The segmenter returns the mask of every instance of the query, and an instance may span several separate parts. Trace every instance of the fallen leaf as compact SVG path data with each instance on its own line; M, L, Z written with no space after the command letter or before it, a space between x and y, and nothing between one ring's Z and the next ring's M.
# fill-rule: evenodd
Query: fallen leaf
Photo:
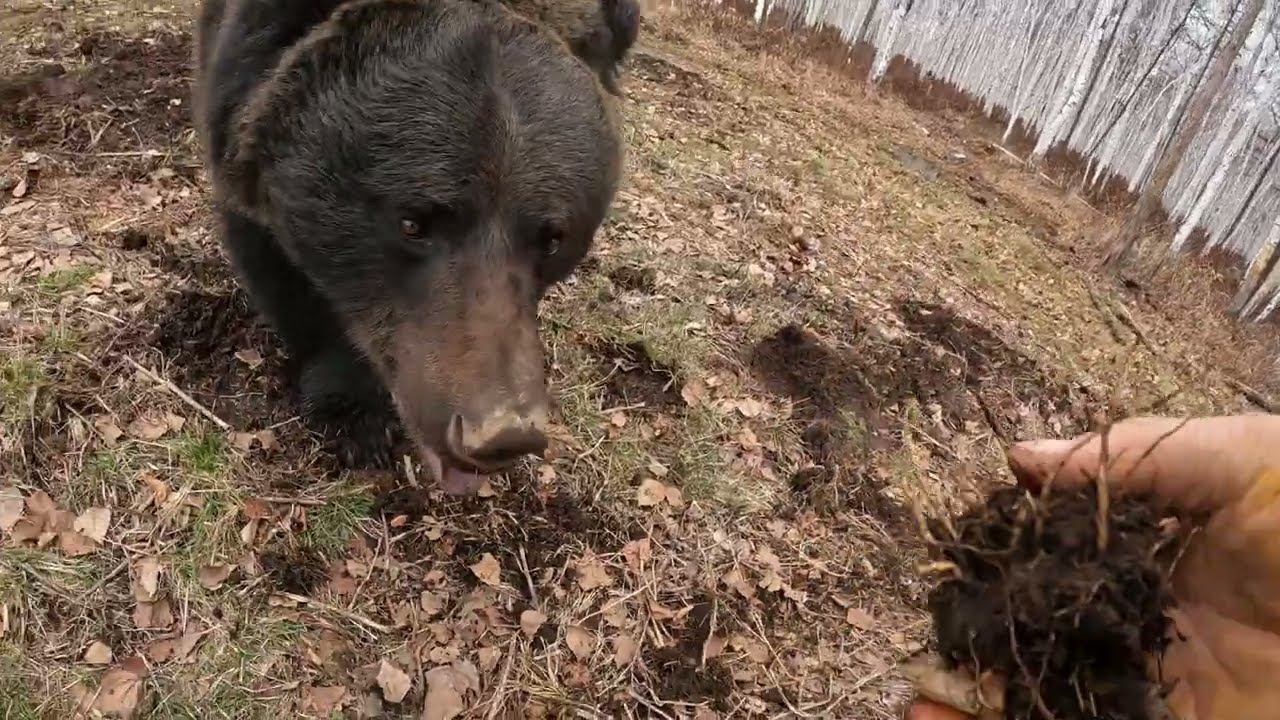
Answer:
M255 543L260 520L256 519L251 519L242 528L240 532L240 537L244 545L251 546Z
M229 440L233 448L243 453L249 453L257 437L252 433L244 432L231 432L229 435Z
M29 186L27 178L23 177L11 191L12 198L19 199L25 197L28 192Z
M170 490L167 484L156 475L149 471L145 471L138 477L147 487L151 491L154 504L158 506L163 505L168 499L170 495Z
M63 531L58 534L59 547L67 557L77 557L93 553L98 548L98 544L93 540L78 532L72 531Z
M209 631L199 623L193 623L186 628L182 635L155 640L147 645L147 654L153 662L159 663L171 660L184 664L191 664L196 659L191 655L200 641Z
M134 565L134 598L141 602L150 602L155 600L159 587L159 579L162 569L157 557L145 557Z
M750 583L746 580L742 572L739 568L735 567L723 575L721 579L724 584L735 590L745 598L752 599L755 594L754 589Z
M724 650L727 644L727 638L710 633L705 642L703 648L703 658L706 660L712 659L720 655Z
M131 437L145 441L155 441L167 434L171 429L164 417L151 414L143 414L134 419L126 429L127 434Z
M678 509L684 507L684 500L682 490L677 487L668 485L665 490L664 499L668 505Z
M261 448L265 451L270 451L278 448L279 444L274 430L267 429L255 433Z
M494 672L501 657L501 650L491 647L481 647L477 652L477 656L480 663L480 668L487 673Z
M100 641L93 641L83 655L83 660L86 664L95 665L107 665L111 663L113 656L110 647Z
M657 505L665 500L667 492L667 486L659 480L650 478L642 481L637 491L637 504L641 507L652 507Z
M864 610L856 607L851 607L847 610L846 617L846 621L851 625L865 631L872 630L875 625L875 621L873 617Z
M481 498L490 498L496 496L496 491L489 480L485 479L477 490L477 496Z
M87 510L77 517L73 525L73 530L96 542L103 542L109 527L111 518L111 511L107 508L100 507Z
M124 660L118 665L108 670L103 676L96 697L91 708L104 715L132 718L140 702L142 690L142 680L147 674L146 663L141 657L133 656Z
M14 543L19 544L37 540L42 532L43 523L29 518L23 518L17 522L11 532L11 538Z
M576 564L577 581L580 588L586 591L609 586L613 584L613 579L598 558L593 556L579 560Z
M383 697L389 702L398 704L402 701L410 688L411 682L409 675L383 658L376 680L383 693Z
M140 629L167 628L172 625L174 620L168 600L163 599L153 602L138 602L135 608L134 615L135 626Z
M622 550L622 554L629 569L636 573L640 573L643 567L652 557L652 550L650 541L648 537L630 541L623 545Z
M262 520L269 519L272 513L270 505L265 501L255 498L247 498L243 504L243 511L246 517L250 519Z
M620 667L629 665L635 658L638 648L636 642L628 635L620 635L613 638L612 644L614 649L613 662Z
M179 637L172 637L154 640L146 645L146 653L153 663L161 663L166 662L172 657L176 650L180 641Z
M701 380L694 380L682 386L681 393L682 398L688 406L692 407L700 404L706 393L706 386Z
M427 688L421 720L449 720L461 714L465 709L462 692L465 692L466 679L449 666L437 667L426 673L425 680Z
M303 710L317 716L324 717L330 717L343 706L347 693L347 688L343 686L305 686L302 692L302 704Z
M17 523L22 517L24 510L25 502L20 492L17 488L10 486L0 490L0 531L11 533Z
M760 449L761 444L753 430L749 427L743 427L738 436L738 442L742 449L749 452Z
M921 656L909 660L900 666L902 672L910 682L916 693L927 699L970 715L977 715L984 709L978 681L965 669L949 670L940 659L932 656ZM999 704L1003 705L1003 698L999 698Z
M261 365L264 361L260 351L250 348L240 350L235 353L235 357L246 365L251 369L255 369Z
M175 432L180 432L185 425L186 421L184 417L178 415L167 411L164 415L164 420L170 431Z
M94 427L103 439L107 446L114 446L119 439L124 433L112 418L106 416L97 418L94 422Z
M37 490L30 495L26 500L27 510L29 515L42 520L56 512L58 508L45 491Z
M592 655L596 647L598 639L592 632L580 626L572 625L566 628L566 644L572 653L581 660L586 660Z
M750 418L758 417L763 412L764 406L760 401L749 398L744 398L736 401L735 406L737 410L743 417Z
M628 422L628 417L623 411L615 411L610 418L610 423L617 428L621 428L626 426Z
M534 609L529 609L522 612L520 619L520 626L525 635L532 638L546 621L548 616Z
M198 571L198 580L203 587L210 590L216 590L220 588L229 577L234 567L231 565L219 563L201 566Z
M470 566L470 570L479 580L487 585L496 586L500 585L501 580L500 575L500 565L491 553L484 553L476 563Z
M420 598L420 603L421 607L428 619L440 614L444 608L444 599L438 595L429 591L422 591Z

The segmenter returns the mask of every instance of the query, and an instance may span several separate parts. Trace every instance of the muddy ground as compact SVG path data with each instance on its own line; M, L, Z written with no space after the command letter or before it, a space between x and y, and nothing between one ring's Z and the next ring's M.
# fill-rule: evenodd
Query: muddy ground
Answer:
M189 118L190 4L97 0L68 6L21 0L2 11L0 33L25 40L0 49L0 277L0 703L6 718L68 717L76 708L127 709L148 718L563 716L895 718L906 696L896 665L929 637L914 509L954 508L1003 477L1002 448L1013 439L1078 432L1108 413L1233 411L1246 407L1222 380L1225 374L1266 391L1274 338L1221 320L1202 269L1179 267L1138 294L1100 278L1089 265L1109 218L989 146L989 127L971 116L919 113L891 94L867 94L856 80L728 13L695 8L654 7L625 74L628 176L593 258L547 301L544 330L557 409L549 452L468 501L447 500L413 472L343 472L300 422L288 359L238 291L211 234L208 194Z

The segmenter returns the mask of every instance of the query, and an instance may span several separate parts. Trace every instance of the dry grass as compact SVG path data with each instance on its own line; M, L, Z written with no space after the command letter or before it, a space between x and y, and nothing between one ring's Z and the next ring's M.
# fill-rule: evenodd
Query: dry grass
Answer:
M112 512L102 542L73 558L62 536L20 543L7 531L0 554L0 707L5 717L67 717L87 691L117 688L133 654L148 658L138 705L146 718L419 716L435 667L476 673L479 685L462 693L468 716L895 717L906 695L894 666L928 636L911 505L952 505L1001 477L1006 440L1078 430L1115 400L1127 411L1208 412L1243 408L1229 387L1195 369L1212 365L1263 389L1272 338L1238 330L1208 311L1209 286L1182 268L1139 298L1113 291L1089 267L1102 220L1084 204L1021 170L958 119L915 113L890 96L868 97L833 71L775 47L737 18L706 9L653 8L627 75L629 175L593 260L544 307L559 430L545 459L496 483L490 497L452 502L400 475L340 472L299 423L274 339L254 321L210 238L205 186L184 117L186 72L181 63L192 7L100 0L66 11L30 1L5 12L3 29L35 40L4 49L21 73L57 60L77 91L0 111L0 178L31 180L24 198L6 198L0 228L0 475L25 499L25 518L42 517L41 491L54 503L53 526L99 507ZM400 703L387 703L377 681L382 660L408 673L410 691ZM235 429L228 435L171 391L177 387ZM84 659L94 641L111 648L113 670ZM1165 352L1156 353L1124 328L1126 314ZM161 571L154 594L138 587L152 558Z

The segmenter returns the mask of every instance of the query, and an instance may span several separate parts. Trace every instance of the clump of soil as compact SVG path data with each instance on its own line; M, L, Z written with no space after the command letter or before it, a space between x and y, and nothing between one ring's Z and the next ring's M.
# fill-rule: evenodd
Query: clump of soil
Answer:
M1168 622L1164 612L1172 603L1167 576L1177 549L1160 526L1160 516L1139 497L1112 500L1104 549L1099 550L1098 499L1093 485L1075 492L1060 492L1040 501L1018 488L1003 488L990 495L986 502L946 522L933 519L928 526L942 557L956 566L956 575L935 587L928 598L939 653L950 663L994 671L1007 679L1005 718L1053 717L1062 720L1148 720L1152 683L1147 676L1147 658L1163 650Z
M601 372L605 374L604 389L604 402L609 406L633 406L642 404L645 409L658 410L679 406L682 402L676 384L676 373L672 368L654 359L642 342L632 342L627 344L605 345L593 349L600 359Z

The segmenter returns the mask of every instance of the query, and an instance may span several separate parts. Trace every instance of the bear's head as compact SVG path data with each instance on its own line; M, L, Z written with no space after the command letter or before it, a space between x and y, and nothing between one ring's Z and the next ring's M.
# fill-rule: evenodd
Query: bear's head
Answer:
M565 278L583 258L607 212L617 186L622 153L617 116L595 75L560 40L497 5L469 0L375 0L348 4L289 51L243 110L219 179L227 201L270 227L291 259L330 302L354 344L370 358L393 397L402 420L446 490L465 493L479 485L482 475L544 448L548 403L537 317L538 302L551 285Z

